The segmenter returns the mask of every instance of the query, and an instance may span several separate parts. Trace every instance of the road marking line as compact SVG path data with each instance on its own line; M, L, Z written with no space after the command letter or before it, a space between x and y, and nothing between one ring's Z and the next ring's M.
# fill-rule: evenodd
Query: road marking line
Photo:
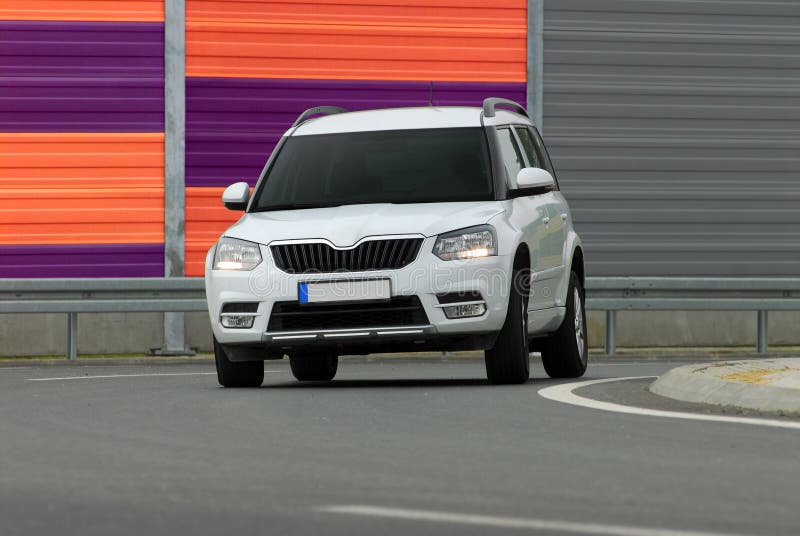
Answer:
M152 373L130 374L103 375L87 376L56 377L46 378L31 378L26 381L50 381L73 380L98 379L129 378L148 377L171 376L191 376L212 375L216 375L216 372L192 372L190 373ZM273 370L269 371L265 370L265 373L278 372Z
M732 534L727 534L697 531L688 531L617 525L548 520L542 519L492 516L440 511L392 508L366 505L334 505L316 508L319 512L361 516L444 523L514 529L524 529L538 531L557 532L590 535L621 536L737 536Z
M653 378L657 376L640 376L638 377L624 377L593 380L560 384L540 389L537 393L544 398L554 401L577 406L606 411L636 415L689 420L717 422L737 424L743 424L800 430L800 422L785 421L769 419L729 416L709 415L685 412L659 410L636 407L595 400L574 394L573 390L592 385L613 382Z

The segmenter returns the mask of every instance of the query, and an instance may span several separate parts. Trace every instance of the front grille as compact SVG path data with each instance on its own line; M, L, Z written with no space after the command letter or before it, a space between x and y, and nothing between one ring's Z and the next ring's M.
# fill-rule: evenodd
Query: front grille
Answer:
M313 273L343 271L389 270L402 268L412 262L416 257L422 243L422 238L403 238L399 239L369 240L351 249L338 250L325 243L308 243L275 245L270 248L277 268L289 273Z
M273 307L267 331L295 331L383 327L421 325L427 325L429 321L418 296L397 296L386 302L345 304L347 303L301 305L297 302L276 302Z

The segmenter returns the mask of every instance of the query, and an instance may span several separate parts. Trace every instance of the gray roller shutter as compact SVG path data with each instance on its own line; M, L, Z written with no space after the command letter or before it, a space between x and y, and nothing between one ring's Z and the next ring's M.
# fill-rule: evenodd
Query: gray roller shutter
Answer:
M572 206L576 226L586 244L588 271L592 275L800 275L800 1L547 0L545 4L544 81L544 135L559 173L559 181Z

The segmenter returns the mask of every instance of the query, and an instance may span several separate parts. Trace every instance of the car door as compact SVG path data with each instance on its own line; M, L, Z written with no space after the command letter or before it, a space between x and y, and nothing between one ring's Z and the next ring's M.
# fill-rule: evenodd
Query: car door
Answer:
M546 242L549 232L550 214L545 197L551 194L544 194L536 196L512 198L512 208L510 216L511 223L523 232L523 239L528 246L531 254L532 290L528 306L529 310L542 309L553 306L554 293L550 286L552 282L547 281L548 266L542 252L547 250ZM499 146L510 188L516 188L517 173L528 164L512 126L496 128Z
M566 205L556 183L553 191L539 196L548 213L548 220L545 226L546 235L541 244L541 264L543 271L541 275L543 282L542 288L544 304L548 306L563 305L556 302L558 295L557 288L562 279L564 271L564 257L563 252L566 239ZM548 170L553 175L552 168L545 152L540 144L535 131L527 126L514 126L513 129L526 160L526 167L535 167Z

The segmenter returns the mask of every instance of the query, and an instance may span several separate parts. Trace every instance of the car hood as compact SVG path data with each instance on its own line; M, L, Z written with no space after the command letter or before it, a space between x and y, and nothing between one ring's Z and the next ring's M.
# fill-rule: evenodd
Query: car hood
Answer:
M477 202L426 203L414 204L368 204L309 209L248 213L225 232L225 236L266 244L273 241L299 239L325 239L340 247L349 247L365 236L401 234L419 234L430 236L457 229L485 223L494 216L504 211L503 202L495 201Z

